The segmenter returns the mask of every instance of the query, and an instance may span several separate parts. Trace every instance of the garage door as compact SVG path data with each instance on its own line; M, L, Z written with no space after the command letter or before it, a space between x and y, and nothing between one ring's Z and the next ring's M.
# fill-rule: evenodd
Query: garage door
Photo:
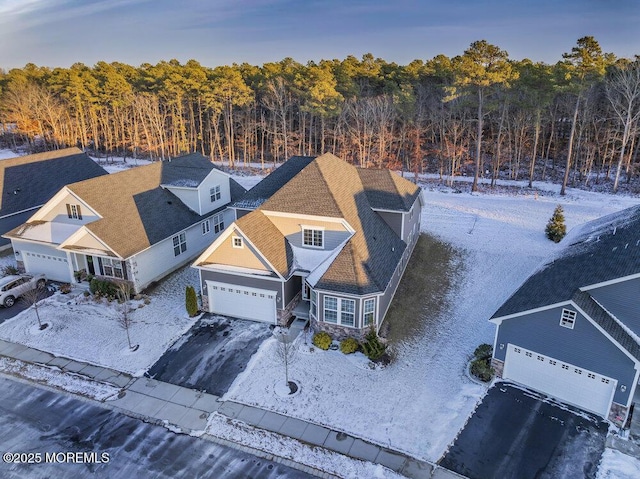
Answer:
M276 320L276 295L274 291L243 287L225 283L213 282L207 281L208 288L209 306L210 311L218 314L240 318L267 322L275 324Z
M560 400L606 417L610 408L617 382L616 380L595 373L513 345L509 344L507 348L503 377L532 388Z
M23 250L22 254L26 272L31 274L44 273L47 279L65 282L70 282L70 276L69 267L66 256L64 257L31 252Z

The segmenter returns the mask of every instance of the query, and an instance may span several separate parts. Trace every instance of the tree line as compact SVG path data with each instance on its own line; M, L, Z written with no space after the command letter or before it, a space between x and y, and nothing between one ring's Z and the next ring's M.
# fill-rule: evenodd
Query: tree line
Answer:
M23 68L0 72L0 128L7 140L47 149L73 145L110 155L163 159L195 150L232 166L251 162L278 163L294 155L314 155L329 151L359 166L403 168L412 172L437 171L448 181L461 174L474 175L473 191L480 177L520 179L548 179L562 181L562 193L568 184L586 184L609 178L614 190L639 174L640 56L628 60L603 51L594 37L582 37L556 64L510 59L507 52L483 40L474 42L462 54L451 58L441 54L429 60L417 60L403 66L366 54L360 59L353 57L300 64L290 58L256 67L247 63L209 68L192 59L183 64L174 60L138 66L100 61L92 67L77 63L68 68L49 68L28 64Z

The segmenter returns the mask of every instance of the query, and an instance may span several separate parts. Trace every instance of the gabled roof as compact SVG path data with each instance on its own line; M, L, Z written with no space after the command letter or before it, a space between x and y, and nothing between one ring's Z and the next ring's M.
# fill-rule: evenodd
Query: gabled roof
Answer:
M255 211L242 217L235 222L237 226L255 246L264 257L277 271L282 277L289 277L293 263L293 252L289 243L283 235L271 221L260 211Z
M274 170L266 177L237 200L230 205L231 207L251 209L257 208L287 183L304 168L312 162L315 157L311 156L294 156Z
M74 147L42 153L0 160L0 217L43 205L48 201L66 184L91 178L107 175L106 171L102 168L85 153Z
M188 155L184 163L188 166L182 167L182 157L175 158L170 162L158 162L67 185L66 189L83 201L102 218L84 225L85 228L111 248L113 252L122 258L126 258L143 250L154 244L175 234L225 208L225 206L201 216L191 210L181 200L168 190L160 186L166 170L170 170L169 176L174 175L176 171L188 171L193 162L193 155ZM19 234L21 228L17 228L8 234ZM213 170L213 164L209 163L209 171ZM234 188L238 192L238 185Z
M330 154L325 154L317 158L301 171L258 209L266 212L273 211L307 215L344 218L355 232L316 284L315 288L360 295L384 291L399 262L406 245L380 217L373 209L359 173L355 167ZM408 188L416 198L419 193L419 187L399 177L402 188Z
M197 188L215 167L210 160L199 153L193 153L173 159L164 160L161 181L161 185L171 186Z
M372 208L400 211L409 211L420 193L420 189L416 188L414 184L388 169L370 169L358 168L357 170Z
M640 205L639 205L585 224L578 232L569 236L564 240L570 243L560 255L545 265L526 280L521 286L497 311L492 318L497 318L526 311L537 308L570 300L578 289L640 273Z

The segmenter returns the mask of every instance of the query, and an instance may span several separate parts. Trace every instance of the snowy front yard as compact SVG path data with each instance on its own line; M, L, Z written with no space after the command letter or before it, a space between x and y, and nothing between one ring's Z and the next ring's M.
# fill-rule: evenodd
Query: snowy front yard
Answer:
M119 310L117 303L95 303L92 298L85 298L80 292L73 292L69 295L56 294L40 302L39 311L42 322L50 325L44 330L39 330L36 317L33 308L28 309L0 325L0 338L68 358L140 376L159 359L168 347L195 323L196 318L189 318L185 311L184 292L186 284L198 285L197 272L189 267L180 270L161 283L151 295L151 301L147 306L141 301L132 301L134 311L130 314L133 322L130 328L131 343L140 345L136 352L129 351L126 333L118 324Z
M457 276L449 279L451 287L442 293L445 306L438 314L415 319L430 324L419 336L410 339L399 349L394 363L382 370L369 370L364 362L335 351L310 353L308 347L301 349L289 374L301 387L300 394L284 399L274 394L275 382L284 380L284 370L275 353L276 344L274 339L266 341L231 387L224 398L265 408L348 432L380 444L404 451L422 459L437 461L445 451L474 409L486 389L468 379L464 370L468 360L477 344L493 341L494 327L487 320L508 296L547 258L563 247L544 238L544 227L557 203L564 205L568 228L639 203L637 198L621 197L571 190L565 198L550 194L546 196L462 194L426 190L422 222L422 231L452 245L463 263L455 269ZM403 298L411 302L421 298Z

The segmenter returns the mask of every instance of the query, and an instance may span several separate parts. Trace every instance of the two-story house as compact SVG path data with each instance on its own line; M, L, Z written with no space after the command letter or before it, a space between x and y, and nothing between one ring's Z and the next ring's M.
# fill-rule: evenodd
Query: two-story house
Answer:
M232 200L244 193L244 189L201 154L192 154L155 163L67 185L23 224L4 235L11 240L18 265L29 273L43 273L50 279L65 282L72 282L78 270L94 276L129 280L137 292L193 259L217 237L234 218L234 213L226 207Z
M310 318L315 329L327 330L337 336L362 336L371 326L379 330L419 235L422 200L419 187L389 170L359 169L329 153L316 158L297 157L273 178L268 177L255 187L259 193L249 190L245 196L251 201L240 200L234 205L242 214L196 261L194 267L199 268L204 309L218 314L273 323L285 323L292 316Z

